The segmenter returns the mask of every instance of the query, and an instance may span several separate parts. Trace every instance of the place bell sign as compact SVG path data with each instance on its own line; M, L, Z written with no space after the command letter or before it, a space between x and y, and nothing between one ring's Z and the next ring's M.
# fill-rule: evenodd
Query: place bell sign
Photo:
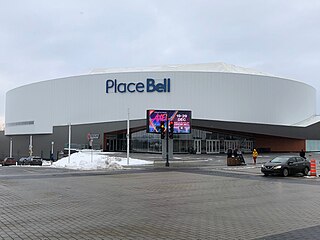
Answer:
M106 81L106 92L107 94L112 93L132 93L139 92L137 93L150 92L169 93L170 91L170 78L165 78L161 80L156 80L151 78L147 78L144 82L120 82L119 83L117 79L112 80L110 79Z

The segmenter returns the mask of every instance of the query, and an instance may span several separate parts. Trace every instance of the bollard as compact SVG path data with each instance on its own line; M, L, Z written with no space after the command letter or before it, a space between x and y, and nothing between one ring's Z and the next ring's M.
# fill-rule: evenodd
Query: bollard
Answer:
M316 174L316 160L315 159L311 159L310 164L310 176L314 177L318 176Z

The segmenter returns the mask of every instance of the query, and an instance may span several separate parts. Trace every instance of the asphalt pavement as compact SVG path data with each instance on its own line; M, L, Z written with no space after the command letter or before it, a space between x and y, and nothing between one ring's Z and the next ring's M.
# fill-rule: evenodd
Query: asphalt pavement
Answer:
M165 161L153 154L132 154L132 157L155 162L152 166L132 166L119 170L81 171L52 168L48 166L38 167L18 166L0 167L0 239L317 239L320 233L320 220L318 216L320 205L318 200L320 196L319 178L312 179L297 175L285 178L277 176L264 177L260 172L260 164L274 157L274 154L265 154L259 157L257 165L250 163L251 155L245 155L247 166L227 166L225 155L176 155L170 162L170 167L165 167ZM311 156L319 160L316 153Z

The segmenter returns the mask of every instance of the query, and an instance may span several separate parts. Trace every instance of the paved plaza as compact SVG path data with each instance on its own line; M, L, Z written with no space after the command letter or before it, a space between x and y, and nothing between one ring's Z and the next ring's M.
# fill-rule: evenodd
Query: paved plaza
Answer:
M259 165L265 158L260 158L257 166L251 165L236 167L226 167L223 156L203 156L195 157L177 156L169 168L165 168L163 162L159 160L152 166L133 167L122 170L104 171L76 171L46 167L0 167L0 239L269 239L317 239L320 235L320 180L306 178L298 175L286 178L273 176L265 178L260 172ZM156 158L158 155L147 155L148 159Z

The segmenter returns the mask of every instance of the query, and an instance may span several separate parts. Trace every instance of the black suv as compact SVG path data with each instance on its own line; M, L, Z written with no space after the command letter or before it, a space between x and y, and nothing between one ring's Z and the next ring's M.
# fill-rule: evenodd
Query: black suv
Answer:
M289 175L293 175L297 173L301 173L307 176L310 169L310 162L305 159L301 157L297 156L279 156L266 163L261 166L261 172L266 176L270 175L271 174L277 174L281 175L285 177Z

